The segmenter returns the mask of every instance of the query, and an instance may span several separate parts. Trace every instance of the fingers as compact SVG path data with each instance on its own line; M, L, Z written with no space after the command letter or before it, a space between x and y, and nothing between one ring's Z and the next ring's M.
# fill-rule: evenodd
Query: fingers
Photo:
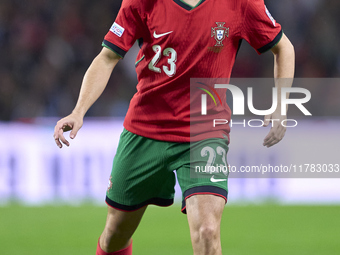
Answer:
M273 134L269 133L267 137L265 139L263 145L268 148L274 145L280 141L281 140L277 137L273 136Z
M62 128L57 129L54 133L54 138L56 145L60 148L62 148L62 143L63 143L68 146L69 146L69 143L65 138L63 134L63 132L64 132Z
M54 133L54 138L56 145L60 148L62 148L62 144L60 143L58 135L55 135Z
M64 133L64 132L71 131L70 136L71 139L74 139L77 134L77 133L82 126L83 122L82 117L80 117L74 114L72 116L72 114L58 121L55 127L54 132L54 138L56 145L61 149L64 143L67 146L71 145L70 144L66 138L65 140Z
M64 134L64 130L62 129L61 128L58 132L58 136L62 143L66 145L67 146L71 145L69 143L65 138L63 132Z
M263 144L263 146L265 146L268 148L276 144L282 140L284 136L286 131L286 127L282 126L282 118L279 118L282 116L277 116L277 114L273 114L269 115L266 115L264 118L264 125L262 126L266 127L271 123L272 123L272 127L269 133L265 138Z
M81 127L81 125L74 125L74 126L70 134L70 138L73 139L75 138L78 132Z
M286 130L286 128L281 125L276 126L278 127L272 127L269 133L265 138L264 141L263 146L266 146L267 148L271 147L276 144L282 140L285 134Z
M61 121L59 121L55 127L54 134L53 136L56 144L59 148L62 148L62 143L68 146L70 145L68 141L66 140L64 136L64 132L68 131L72 129L72 125L68 124L69 123L64 123Z

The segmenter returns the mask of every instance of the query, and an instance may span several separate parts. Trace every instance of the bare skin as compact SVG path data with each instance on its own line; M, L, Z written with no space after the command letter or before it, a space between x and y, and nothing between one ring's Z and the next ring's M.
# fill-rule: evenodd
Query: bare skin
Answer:
M283 36L278 44L271 49L274 56L274 71L275 85L278 89L279 93L283 87L291 87L293 80L295 68L295 55L293 46L287 37L283 33ZM282 140L286 132L286 128L280 124L282 121L287 119L287 116L281 115L281 93L278 96L278 106L276 110L273 114L265 116L264 121L264 126L266 127L270 124L271 120L278 120L280 121L275 121L276 125L273 125L268 135L264 138L263 146L270 147L276 144Z
M62 119L58 121L54 131L54 138L56 143L59 148L62 148L62 143L69 147L70 144L65 138L63 133L71 130L70 137L72 139L76 138L77 133L83 124L83 119L86 112L99 97L101 95L105 88L112 72L112 71L118 62L120 58L117 54L106 48L103 48L99 54L94 60L88 69L84 77L78 101L75 108L71 114Z
M102 250L106 252L113 252L121 250L129 246L131 242L131 238L138 226L146 209L146 206L140 209L132 212L126 212L118 210L108 206L108 211L107 218L104 230L101 234L99 243Z
M184 0L182 1L193 7L194 7L202 0Z
M194 255L222 255L222 251L220 237L220 226L222 215L224 209L225 203L225 199L221 197L213 195L208 195L196 195L189 197L186 201L186 207L187 215L190 231L192 245L193 247Z

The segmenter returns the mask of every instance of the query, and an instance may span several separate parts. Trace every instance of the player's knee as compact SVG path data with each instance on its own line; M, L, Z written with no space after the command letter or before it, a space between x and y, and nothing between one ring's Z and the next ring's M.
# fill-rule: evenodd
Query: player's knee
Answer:
M106 238L107 242L111 242L113 240L120 240L125 241L130 239L132 235L130 229L126 228L122 227L124 226L109 225L105 227L104 231L105 235L105 240Z
M126 246L126 245L129 241L131 236L126 234L126 233L118 228L110 227L106 227L100 238L100 245L103 250L108 251L114 251L119 250Z
M115 226L106 226L104 230L105 235L105 239L112 239L112 237L117 236L119 236L120 233L119 228L118 228Z
M199 242L209 243L213 243L214 241L218 240L219 234L219 227L214 225L215 224L204 224L200 226L198 230L198 236Z

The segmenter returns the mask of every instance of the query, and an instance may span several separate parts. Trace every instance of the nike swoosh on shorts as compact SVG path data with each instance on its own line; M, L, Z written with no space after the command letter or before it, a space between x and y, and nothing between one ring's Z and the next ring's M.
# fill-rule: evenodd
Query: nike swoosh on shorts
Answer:
M215 179L213 175L210 179L211 182L220 182L228 180L226 179Z

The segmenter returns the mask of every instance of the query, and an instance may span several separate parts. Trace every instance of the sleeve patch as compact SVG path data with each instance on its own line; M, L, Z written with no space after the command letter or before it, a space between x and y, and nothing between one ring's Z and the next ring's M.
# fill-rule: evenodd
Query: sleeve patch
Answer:
M272 22L274 27L276 26L276 22L275 19L274 19L269 11L265 5L265 10L267 15Z
M114 22L110 29L111 33L112 32L119 37L121 37L123 34L125 29L121 26L115 22Z

